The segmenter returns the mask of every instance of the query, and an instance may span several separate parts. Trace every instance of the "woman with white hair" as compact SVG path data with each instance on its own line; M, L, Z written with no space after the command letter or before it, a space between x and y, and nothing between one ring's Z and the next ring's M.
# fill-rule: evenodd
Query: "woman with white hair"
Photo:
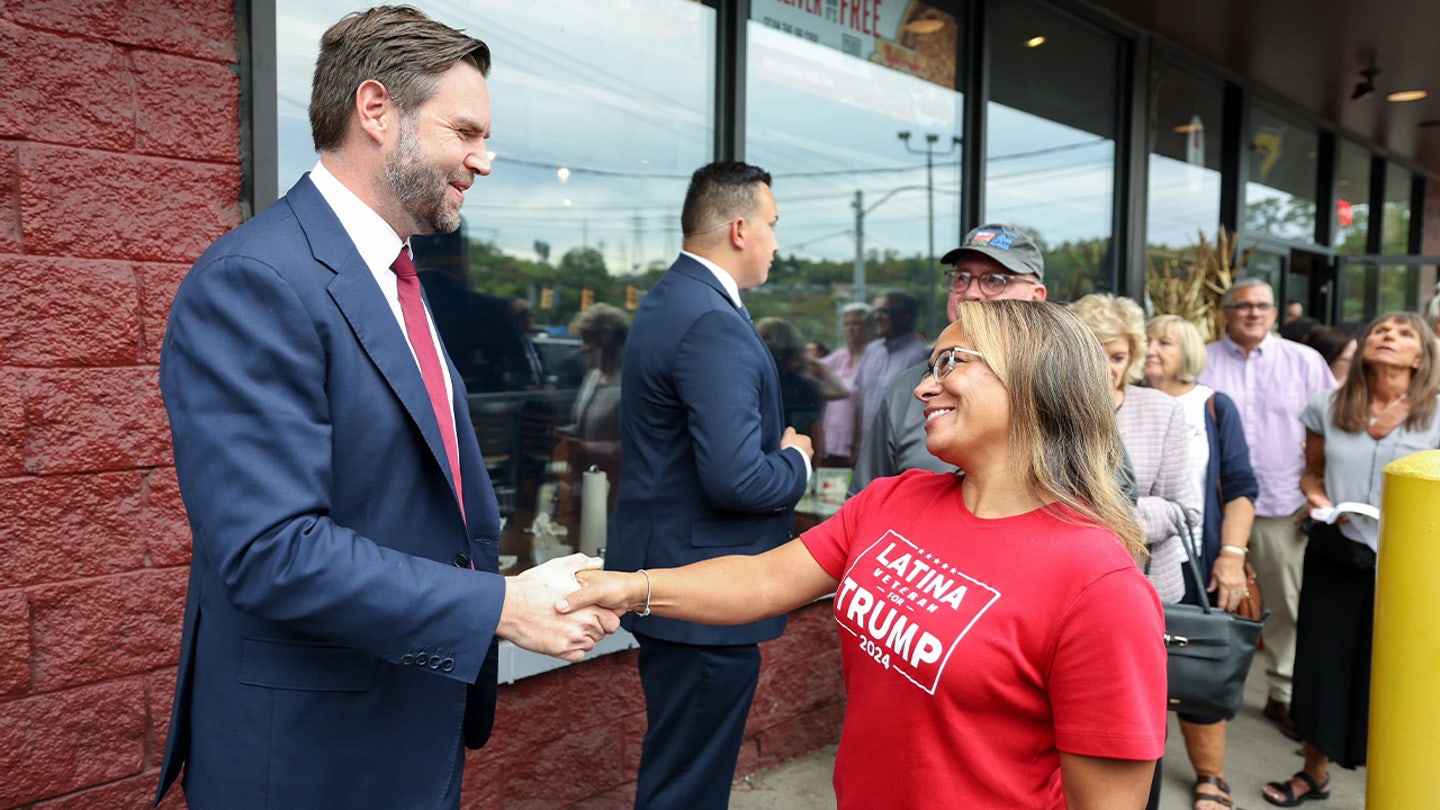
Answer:
M843 346L823 358L821 362L832 370L850 393L846 398L831 400L825 404L822 420L822 441L819 456L821 466L842 467L853 467L858 446L854 430L856 401L854 383L861 356L872 336L874 315L872 306L863 302L854 302L844 306L841 311Z

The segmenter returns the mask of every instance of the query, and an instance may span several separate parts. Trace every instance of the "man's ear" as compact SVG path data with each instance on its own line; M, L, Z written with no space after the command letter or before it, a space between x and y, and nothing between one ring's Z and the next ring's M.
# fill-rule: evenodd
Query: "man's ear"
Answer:
M745 247L745 238L746 240L745 227L746 223L744 218L738 217L729 223L729 238L730 244L736 251L743 251Z
M1047 288L1042 284L1038 284L1036 285L1032 285L1034 289L1032 300L1042 302L1047 300L1048 292Z
M384 143L389 135L389 131L395 124L395 117L389 114L394 111L394 106L384 85L374 79L363 81L356 90L355 99L355 110L360 130L378 144Z

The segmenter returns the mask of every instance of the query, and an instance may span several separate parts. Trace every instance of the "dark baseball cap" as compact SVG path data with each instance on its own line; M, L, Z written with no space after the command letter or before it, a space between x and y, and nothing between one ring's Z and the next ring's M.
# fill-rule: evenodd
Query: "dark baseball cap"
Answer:
M1042 254L1030 236L1024 232L1004 224L989 224L976 228L968 233L960 246L949 251L941 259L941 264L954 265L962 252L973 252L992 258L1007 269L1018 274L1033 274L1043 281L1044 262Z

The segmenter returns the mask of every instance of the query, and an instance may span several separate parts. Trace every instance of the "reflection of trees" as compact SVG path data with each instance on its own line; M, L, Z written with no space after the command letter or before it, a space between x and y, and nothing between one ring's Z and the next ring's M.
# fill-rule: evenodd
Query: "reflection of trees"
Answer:
M535 322L540 325L567 325L580 309L581 290L592 290L593 300L624 308L626 288L631 285L640 290L648 289L664 270L666 266L652 267L638 274L612 275L607 270L603 253L597 248L579 247L567 251L556 265L522 259L505 253L492 241L470 241L469 246L469 282L472 289L492 295L510 298L524 298L532 301ZM540 307L544 288L553 291L550 309ZM548 258L549 244L537 243L537 254Z
M1313 238L1316 214L1314 201L1306 198L1287 196L1272 196L1246 203L1245 221L1247 229L1269 233L1277 236L1307 239ZM1361 242L1363 247L1363 231L1361 231Z

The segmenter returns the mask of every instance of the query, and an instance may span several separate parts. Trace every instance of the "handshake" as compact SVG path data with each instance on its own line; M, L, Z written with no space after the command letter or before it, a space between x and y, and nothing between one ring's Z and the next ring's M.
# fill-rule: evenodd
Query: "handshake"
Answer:
M573 662L581 660L599 641L619 628L619 616L626 608L615 610L606 607L569 601L565 599L581 589L577 574L582 571L597 572L604 561L579 553L549 561L515 576L506 578L506 593L496 634L523 648ZM556 607L564 602L565 612L561 613Z

